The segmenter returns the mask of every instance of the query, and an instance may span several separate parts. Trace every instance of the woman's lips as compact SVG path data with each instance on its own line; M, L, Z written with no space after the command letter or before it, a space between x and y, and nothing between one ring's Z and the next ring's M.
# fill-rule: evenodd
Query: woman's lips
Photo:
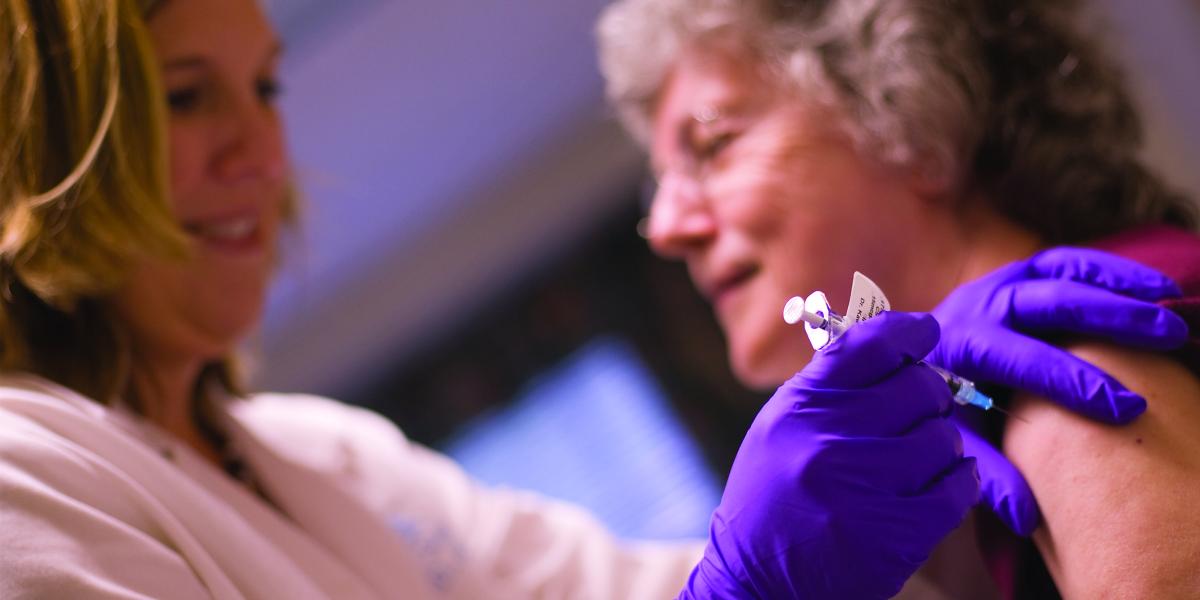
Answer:
M757 270L752 268L742 270L721 279L709 290L707 294L710 300L715 306L719 306L736 291L751 279L756 274Z

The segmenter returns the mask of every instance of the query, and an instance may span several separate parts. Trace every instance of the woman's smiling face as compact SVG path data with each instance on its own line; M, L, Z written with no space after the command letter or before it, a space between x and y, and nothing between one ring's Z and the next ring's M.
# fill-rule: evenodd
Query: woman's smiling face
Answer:
M148 262L141 264L116 298L116 307L141 351L209 359L227 355L257 322L274 267L277 234L287 191L288 166L282 124L274 104L277 88L275 72L281 44L255 0L164 0L148 18L148 27L161 67L161 77L167 95L170 199L174 214L193 241L193 256L185 262Z
M823 289L839 309L848 302L852 273L862 270L888 290L890 282L902 275L907 237L920 234L920 218L926 203L912 191L908 175L863 158L837 126L836 116L804 101L799 91L774 84L755 63L720 51L692 50L683 55L660 94L652 126L651 161L660 184L651 207L647 232L652 248L662 256L684 260L699 291L712 302L715 314L726 334L731 365L743 383L755 387L774 387L804 366L813 353L803 332L784 325L780 312L788 297Z

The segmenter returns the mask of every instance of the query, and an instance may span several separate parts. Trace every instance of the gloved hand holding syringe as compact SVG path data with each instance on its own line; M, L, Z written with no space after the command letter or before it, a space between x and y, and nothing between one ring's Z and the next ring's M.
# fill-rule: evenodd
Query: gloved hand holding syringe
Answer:
M851 326L890 309L890 303L877 285L863 274L855 272L847 315L852 317L843 316L832 309L825 294L818 290L806 298L795 296L788 300L783 309L784 321L791 325L804 321L806 331L815 350L822 350L843 334ZM918 363L931 368L946 381L957 404L974 406L984 410L995 410L1009 414L997 406L991 397L979 391L973 382L930 363L922 361Z

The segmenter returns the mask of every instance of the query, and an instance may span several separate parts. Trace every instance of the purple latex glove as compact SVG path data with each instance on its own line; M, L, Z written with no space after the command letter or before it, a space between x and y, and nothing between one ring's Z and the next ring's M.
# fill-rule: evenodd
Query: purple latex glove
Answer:
M974 460L963 457L960 435L949 418L953 404L945 382L929 368L914 364L936 346L940 328L931 316L892 312L855 326L780 388L757 415L738 452L721 501L711 520L709 545L679 598L882 598L894 596L942 538L957 527L980 496Z
M1181 294L1178 286L1167 277L1138 263L1096 250L1057 247L1006 266L955 290L932 312L942 326L942 338L927 360L973 381L999 384L1043 396L1087 417L1107 423L1127 424L1146 410L1145 400L1099 369L1065 351L1021 333L1070 333L1107 338L1118 344L1159 350L1178 347L1187 339L1187 327L1181 317L1151 302ZM981 478L983 499L1015 533L1029 536L1041 520L1036 501L1025 479L1001 453L967 427L961 428L966 456L977 457Z

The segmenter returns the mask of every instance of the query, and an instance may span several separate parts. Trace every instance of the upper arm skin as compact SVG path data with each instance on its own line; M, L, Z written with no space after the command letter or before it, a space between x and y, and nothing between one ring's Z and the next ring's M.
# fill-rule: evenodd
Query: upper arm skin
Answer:
M1200 597L1200 426L1200 382L1190 371L1168 357L1096 344L1080 344L1070 351L1107 372L1147 399L1148 410L1131 425L1121 427L1099 424L1042 399L1024 397L1014 402L1013 412L1026 422L1010 418L1003 441L1004 451L1027 478L1042 511L1043 521L1033 538L1064 598L1167 598Z

